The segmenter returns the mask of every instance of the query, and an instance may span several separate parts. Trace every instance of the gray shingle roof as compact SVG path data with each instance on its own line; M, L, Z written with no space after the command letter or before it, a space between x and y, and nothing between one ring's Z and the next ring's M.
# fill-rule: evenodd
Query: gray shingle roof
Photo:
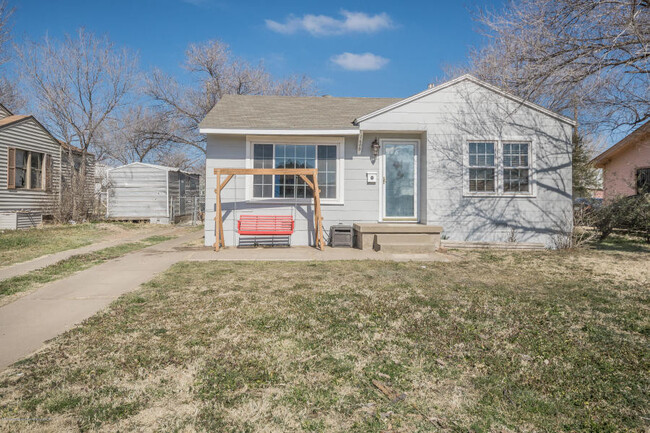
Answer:
M357 129L352 122L358 117L372 112L401 100L400 98L363 98L341 97L301 97L279 96L226 95L217 103L200 124L200 128L237 129Z

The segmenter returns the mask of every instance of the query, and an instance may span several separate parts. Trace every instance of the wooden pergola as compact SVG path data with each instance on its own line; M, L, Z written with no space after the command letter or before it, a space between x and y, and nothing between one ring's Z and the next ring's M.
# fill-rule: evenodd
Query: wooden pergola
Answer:
M324 243L322 227L322 218L320 204L320 190L318 184L318 169L257 169L227 168L215 168L214 173L216 176L216 204L215 227L215 242L214 247L215 251L219 251L220 247L226 247L223 225L223 221L221 197L221 192L231 179L236 175L290 175L299 176L313 192L314 206L315 245L319 250L324 250ZM222 175L228 176L222 181ZM307 177L311 175L311 180Z

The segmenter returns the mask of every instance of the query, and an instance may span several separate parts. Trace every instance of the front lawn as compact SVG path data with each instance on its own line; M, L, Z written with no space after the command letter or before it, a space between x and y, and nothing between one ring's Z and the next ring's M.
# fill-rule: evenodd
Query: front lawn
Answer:
M85 223L72 225L46 225L42 227L25 230L8 230L0 231L0 267L33 259L44 255L81 247L106 239L112 236L119 236L125 231L131 231L137 229L141 230L148 226L142 224L120 223Z
M307 431L374 432L453 431L462 432L647 431L650 427L650 274L648 253L605 251L572 252L467 252L455 263L400 263L366 262L240 263L224 262L180 263L139 290L121 298L109 308L52 342L45 350L19 363L0 376L0 428L19 429L133 431Z
M70 276L75 273L105 262L162 242L173 239L173 236L168 236L154 235L136 242L129 242L120 244L89 253L75 255L51 265L22 275L0 281L0 306L13 300L10 297L8 302L6 297L14 294L32 289L46 283Z

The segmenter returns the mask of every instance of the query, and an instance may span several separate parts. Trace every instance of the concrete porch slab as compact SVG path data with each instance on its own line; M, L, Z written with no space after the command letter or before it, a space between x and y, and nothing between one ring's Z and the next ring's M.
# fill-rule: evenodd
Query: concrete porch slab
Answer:
M449 262L459 260L457 256L453 254L437 252L410 254L395 254L379 252L372 250L361 250L354 248L335 248L327 247L322 251L306 246L297 246L293 247L270 247L246 248L228 247L217 252L207 247L191 248L194 252L189 260L194 261L324 261L347 260L369 260L392 261L432 261Z

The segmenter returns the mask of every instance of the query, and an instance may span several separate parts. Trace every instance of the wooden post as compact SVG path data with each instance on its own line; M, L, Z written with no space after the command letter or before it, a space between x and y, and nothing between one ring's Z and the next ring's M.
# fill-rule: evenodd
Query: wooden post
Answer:
M318 169L267 169L225 168L215 168L214 173L217 179L215 192L216 196L215 237L215 242L214 247L215 251L219 251L220 247L225 247L225 235L223 227L223 222L221 196L221 192L231 179L236 175L291 175L300 176L313 191L314 205L315 243L316 248L323 250L325 246L322 225L323 218L322 218L320 202L320 192L317 179ZM221 179L222 174L228 176L222 183ZM313 176L311 182L306 176Z
M218 252L220 248L221 236L221 225L222 220L221 201L221 173L219 170L215 170L216 180L216 187L215 191L216 197L216 211L214 221L215 219L215 242L214 246L215 252Z
M320 204L320 192L318 183L318 179L317 170L314 171L313 178L313 186L314 208L315 232L316 239L315 242L315 246L321 250L325 249L323 243L324 243L322 229L322 220Z

